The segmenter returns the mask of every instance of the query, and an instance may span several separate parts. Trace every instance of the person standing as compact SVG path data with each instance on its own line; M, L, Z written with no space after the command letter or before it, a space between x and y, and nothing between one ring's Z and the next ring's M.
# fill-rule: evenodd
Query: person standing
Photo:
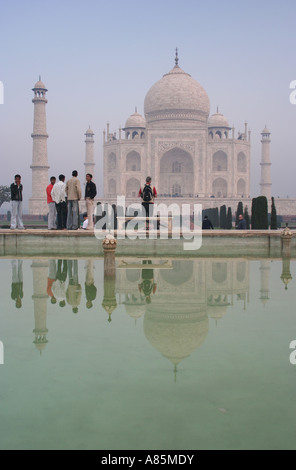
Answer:
M152 178L149 176L146 177L146 182L143 188L140 188L138 195L138 197L141 197L143 201L142 204L144 210L142 211L145 213L146 217L146 230L149 230L149 217L153 217L154 202L154 198L158 197L157 196L157 192L154 186L152 189L151 184Z
M52 198L51 193L56 181L56 179L53 175L50 179L50 184L46 187L47 201L49 213L48 216L48 229L51 230L56 230L56 209L55 202Z
M51 303L54 304L56 303L56 299L52 290L53 283L55 282L56 276L56 260L54 259L49 259L49 270L47 284L47 294L51 299Z
M65 283L67 276L67 260L63 260L59 259L57 263L57 267L56 276L54 283L52 285L52 291L54 296L59 303L59 307L64 307L66 304L66 281Z
M80 182L78 178L78 172L75 170L73 170L71 179L67 181L66 185L67 203L67 230L77 230L79 227L79 206L78 202L81 198L81 189Z
M239 216L239 220L238 224L236 228L238 230L246 230L247 226L246 228L246 221L241 213Z
M24 228L22 217L22 200L23 200L22 196L23 186L21 183L21 177L18 173L15 176L15 182L11 184L10 188L11 192L12 209L10 229L14 229L18 228L23 230Z
M214 229L213 225L211 221L206 214L204 217L204 219L202 223L202 229L205 230Z
M15 304L16 308L21 308L22 304L23 292L23 279L22 262L24 262L21 259L17 260L11 260L12 272L11 294L11 299L15 301Z
M63 174L59 174L59 182L54 185L51 192L51 196L55 203L57 215L57 230L65 230L67 222L67 211L66 194L65 190L66 186L65 181L65 177Z
M94 270L93 261L92 259L88 259L85 266L86 270L85 285L85 295L87 300L86 305L88 309L92 307L93 306L93 302L96 298L97 293L97 289L94 283L95 283L94 278Z
M87 172L86 177L85 196L87 213L88 217L88 223L87 230L93 230L94 227L93 222L93 213L94 199L97 193L95 184L92 180L92 174L88 173Z
M78 259L68 260L67 264L68 266L68 277L69 283L66 292L66 299L68 304L72 306L73 313L78 313L78 308L80 304L81 300L82 292L82 288L79 282L78 277Z
M138 288L141 294L141 291L145 296L145 300L147 304L151 304L151 294L155 294L157 286L157 285L154 281L154 270L147 267L153 262L150 260L143 260L142 265L143 265L142 270L142 280L141 284L138 284Z

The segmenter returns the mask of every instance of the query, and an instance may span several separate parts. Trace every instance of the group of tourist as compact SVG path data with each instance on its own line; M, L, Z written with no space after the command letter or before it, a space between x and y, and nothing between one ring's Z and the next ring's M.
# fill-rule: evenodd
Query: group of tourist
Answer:
M58 183L55 176L51 176L49 185L46 188L47 201L48 207L48 230L76 230L80 227L79 218L79 201L82 197L82 192L77 170L73 170L71 178L65 183L65 175L60 174ZM14 183L10 185L12 206L11 221L10 229L24 229L22 213L23 189L21 182L21 176L17 173ZM96 186L92 180L92 176L89 172L86 176L85 194L86 208L86 216L83 228L90 230L94 229L93 218L94 199L97 193Z
M56 177L51 176L50 183L46 189L48 209L48 230L76 230L80 227L79 220L79 201L82 196L81 187L77 171L73 169L72 178L65 183L65 177L63 174L59 175L59 181L56 183ZM21 183L21 177L18 173L15 177L15 182L11 184L11 198L12 202L11 229L19 228L24 229L22 218L22 193L23 187ZM87 211L84 215L83 229L94 230L93 216L94 200L97 193L96 186L92 179L92 175L88 172L86 175L85 196L86 206ZM146 216L146 229L149 230L149 219L153 214L151 208L157 193L156 188L151 186L152 179L148 175L144 187L139 190L138 196L142 198L142 204L144 212ZM213 225L206 214L202 224L202 230L214 229ZM239 221L236 229L242 230L246 230L246 222L241 214L239 217Z
M59 175L59 181L57 184L55 176L50 178L50 183L46 188L48 208L49 209L48 218L48 230L76 230L80 227L79 220L79 201L82 196L81 186L78 177L78 172L74 169L71 177L65 184L65 177L63 174ZM92 180L92 175L89 173L86 174L85 197L88 223L84 228L89 230L93 230L93 213L94 199L97 193L95 184Z
M46 190L48 209L48 230L76 230L80 227L79 222L79 201L82 196L82 192L77 170L73 170L72 177L65 184L65 175L60 174L58 183L56 177L52 176ZM21 183L21 176L16 174L14 183L10 185L11 193L12 207L11 222L10 229L24 229L22 215L23 187ZM92 175L87 172L86 177L85 193L86 211L83 215L84 219L82 229L94 230L94 226L93 219L94 199L97 193L96 186L92 179ZM154 203L154 199L157 195L155 187L151 188L151 177L147 177L144 187L139 189L139 195L143 200L142 205L147 218L146 221L146 228L149 229L149 207Z

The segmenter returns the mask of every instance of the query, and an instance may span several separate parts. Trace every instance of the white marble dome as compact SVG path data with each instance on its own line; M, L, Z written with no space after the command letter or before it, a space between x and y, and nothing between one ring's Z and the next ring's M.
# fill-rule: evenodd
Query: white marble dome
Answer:
M144 108L145 115L147 122L175 119L182 120L195 120L204 121L208 118L210 109L210 104L208 96L203 87L187 73L182 70L177 64L175 67L152 86L145 97Z
M228 121L225 116L217 111L217 112L210 117L208 121L208 127L216 127L214 128L220 127L229 128L229 124Z
M146 122L143 116L141 115L137 112L136 112L130 116L127 120L125 124L125 128L123 129L132 128L146 128Z
M33 90L34 89L43 89L47 91L45 86L43 82L39 79L34 86Z

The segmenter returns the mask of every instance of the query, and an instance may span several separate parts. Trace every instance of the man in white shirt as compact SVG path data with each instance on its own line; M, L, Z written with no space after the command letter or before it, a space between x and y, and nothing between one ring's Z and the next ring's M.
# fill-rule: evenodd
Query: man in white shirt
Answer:
M65 182L65 176L61 174L59 177L59 182L54 185L51 192L51 196L56 205L57 215L57 230L66 230L67 214L66 192L65 191L66 186L64 180Z

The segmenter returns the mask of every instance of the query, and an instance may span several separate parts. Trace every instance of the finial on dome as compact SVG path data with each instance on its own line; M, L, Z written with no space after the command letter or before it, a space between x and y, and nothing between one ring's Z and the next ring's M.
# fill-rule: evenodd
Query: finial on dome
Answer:
M219 113L219 109L217 105L217 115Z
M41 75L39 75L39 81L41 81Z
M135 113L137 113L137 106L135 106Z
M176 46L175 53L176 51L175 58L175 65L178 66L178 60L179 62L178 53L178 49Z

